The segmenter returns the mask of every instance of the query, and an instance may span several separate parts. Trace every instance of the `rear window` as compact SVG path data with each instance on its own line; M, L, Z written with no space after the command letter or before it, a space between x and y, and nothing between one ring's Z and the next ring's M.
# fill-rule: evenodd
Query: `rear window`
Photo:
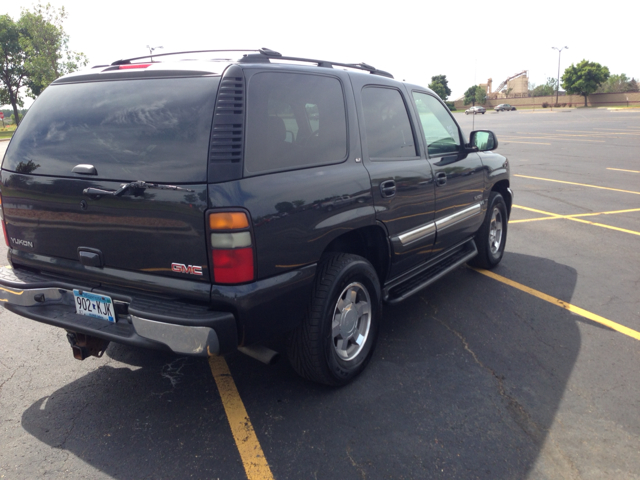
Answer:
M50 86L36 101L15 134L5 157L3 168L11 171L44 175L78 177L71 171L77 164L90 164L96 168L100 179L131 181L140 180L163 183L189 183L206 182L208 149L216 91L219 83L219 77L128 80L57 85Z
M315 75L270 72L256 74L251 78L249 86L247 126L247 138L245 154L245 169L247 174L251 175L286 169L295 169L341 162L347 158L347 129L343 90L340 81L334 77Z

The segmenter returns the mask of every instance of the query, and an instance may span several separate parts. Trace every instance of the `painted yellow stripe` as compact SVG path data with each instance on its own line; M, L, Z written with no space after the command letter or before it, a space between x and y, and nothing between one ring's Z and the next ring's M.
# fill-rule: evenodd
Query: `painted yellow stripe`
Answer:
M529 176L517 174L514 174L514 176L524 178L559 183L574 185L592 188L607 190L640 195L640 192L636 191L632 191L612 188L593 185L564 181L557 180L538 177Z
M580 219L575 217L608 214L623 213L640 211L640 209L633 209L605 212L586 214L562 215L522 206L515 205L512 207L542 214L549 215L548 219L565 219L600 227L640 236L640 232L621 228ZM509 223L523 223L527 221L543 220L543 218L538 219L509 221Z
M504 139L503 142L506 143L512 143L529 144L546 145L550 146L551 145L550 143L534 142L527 142L515 141L507 139Z
M270 480L274 479L247 413L236 387L225 359L219 356L211 356L208 361L222 400L235 442L241 457L248 480Z
M606 326L612 329L637 340L640 340L640 332L634 330L593 313L531 288L506 278L495 273L487 270L472 268L477 272L505 284L569 311L595 322Z
M640 173L640 171L630 170L623 169L611 168L606 168L609 170L620 171L625 172L636 173Z

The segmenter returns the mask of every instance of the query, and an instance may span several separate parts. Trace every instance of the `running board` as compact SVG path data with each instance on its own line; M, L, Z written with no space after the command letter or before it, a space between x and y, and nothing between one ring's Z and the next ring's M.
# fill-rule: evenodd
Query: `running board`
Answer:
M419 273L400 284L392 287L384 289L383 297L386 302L390 304L395 304L402 301L438 280L445 275L476 256L478 252L474 241L471 240L462 246L462 248L450 256Z

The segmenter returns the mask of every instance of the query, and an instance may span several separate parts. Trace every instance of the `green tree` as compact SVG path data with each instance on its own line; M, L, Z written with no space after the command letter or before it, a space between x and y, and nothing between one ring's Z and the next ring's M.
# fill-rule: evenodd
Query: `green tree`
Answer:
M611 75L606 81L599 86L596 92L599 93L623 93L627 92L634 91L634 84L635 80L633 78L629 79L623 72L622 74L615 74ZM637 89L637 84L635 84L635 85Z
M557 79L549 77L548 76L547 81L544 85L539 85L533 88L530 94L534 97L545 96L550 96L554 95L556 91Z
M0 64L0 104L11 104L17 123L19 119L18 107L23 107L23 102L20 96L20 89L24 86L27 79L24 66L25 58L25 53L20 42L20 31L16 23L7 15L1 15L0 20Z
M0 103L12 105L17 125L21 118L18 110L23 104L21 89L26 88L26 94L34 99L54 80L60 76L74 71L89 62L84 54L71 51L68 47L69 38L61 26L67 15L64 8L56 9L49 4L45 5L38 4L30 11L23 9L19 20L15 22L7 15L0 16Z
M578 94L584 96L585 100L585 108L587 105L587 97L598 89L598 87L608 79L610 75L608 68L600 65L599 63L584 60L574 66L573 64L566 69L562 77L562 87L570 94Z
M465 91L464 96L464 105L466 105L473 104L475 107L476 97L476 92L480 87L477 85L475 85L470 87Z
M437 75L432 77L432 82L427 86L434 91L445 103L451 93L451 91L448 86L448 82L445 75Z
M33 11L22 10L22 15L18 23L22 33L21 43L26 54L25 67L27 74L28 95L35 98L52 82L59 77L66 74L77 70L88 63L87 57L82 53L71 51L69 47L69 37L65 32L62 25L67 16L64 7L56 9L49 4L45 5L39 4L33 7Z
M485 89L479 86L477 86L475 94L475 102L483 106L486 102L487 94Z

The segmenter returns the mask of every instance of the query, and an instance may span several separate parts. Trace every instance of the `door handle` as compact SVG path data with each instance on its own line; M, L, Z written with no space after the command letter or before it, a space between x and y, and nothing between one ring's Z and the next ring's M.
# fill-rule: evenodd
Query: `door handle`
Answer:
M438 172L436 176L436 183L438 186L442 186L446 185L447 181L447 176L445 172Z
M382 197L386 197L385 198L394 196L396 192L396 185L394 180L389 180L382 182L380 185L380 189Z

